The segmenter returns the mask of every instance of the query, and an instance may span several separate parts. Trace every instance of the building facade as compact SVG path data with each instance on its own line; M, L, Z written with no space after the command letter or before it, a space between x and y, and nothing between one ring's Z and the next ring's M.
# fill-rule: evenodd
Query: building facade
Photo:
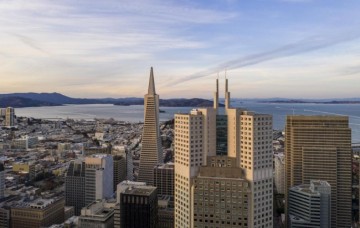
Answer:
M159 96L160 95L156 94L154 81L153 68L151 67L149 83L148 89L148 93L144 97L144 124L142 138L142 147L140 157L139 173L138 177L138 181L145 182L149 185L154 185L154 177L153 172L154 166L163 162L163 155L161 141L160 137L159 120Z
M305 183L309 183L310 180L323 180L328 182L331 187L331 227L351 227L351 209L352 205L351 200L352 195L351 190L352 177L351 164L352 160L351 145L351 130L349 127L349 122L348 117L342 116L295 116L287 116L286 128L285 152L286 164L285 162L286 175L286 190L285 194L287 199L290 188ZM286 219L288 219L288 212L286 211Z
M114 171L113 178L113 187L114 185L113 191L115 192L117 188L117 185L126 179L127 174L126 172L127 170L126 157L125 157L121 155L113 155L113 168L114 166L113 173Z
M316 180L311 180L310 184L305 184L297 186L290 188L289 193L289 223L291 228L304 228L302 227L311 228L327 228L331 227L331 186L325 181Z
M281 154L275 154L274 157L274 181L277 192L277 193L281 194L285 194L285 158L283 153L279 153Z
M113 194L113 159L111 155L105 154L96 154L85 158L85 205L87 205L98 199L102 199L111 198Z
M5 120L5 126L10 127L14 126L15 124L15 109L11 107L7 107L6 109Z
M130 228L143 227L154 228L158 227L158 203L156 187L143 185L131 185L127 187L124 185L118 189L120 213L120 228Z
M105 200L97 200L83 208L82 207L81 214L79 217L78 224L78 228L113 228L114 226L114 208L107 207Z
M77 216L81 214L81 209L86 206L85 205L85 162L82 160L75 160L70 162L66 177L65 178L65 205L68 206L73 206L74 208L74 212Z
M64 208L65 202L63 198L55 198L53 199L37 199L28 203L29 202L19 203L11 208L11 226L14 227L28 228L43 227L48 227L54 224L60 224L64 222Z

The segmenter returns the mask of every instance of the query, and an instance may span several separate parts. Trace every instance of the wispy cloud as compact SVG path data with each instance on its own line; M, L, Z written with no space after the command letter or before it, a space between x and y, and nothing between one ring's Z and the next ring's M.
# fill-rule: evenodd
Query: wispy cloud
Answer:
M172 82L169 84L175 85L183 82L192 80L208 76L224 70L231 70L253 65L272 60L289 57L306 53L333 46L339 44L357 39L360 37L360 33L344 33L346 34L337 35L330 37L319 36L315 36L303 39L298 42L279 47L270 51L262 52L242 57L225 62L222 63L214 67L191 75Z

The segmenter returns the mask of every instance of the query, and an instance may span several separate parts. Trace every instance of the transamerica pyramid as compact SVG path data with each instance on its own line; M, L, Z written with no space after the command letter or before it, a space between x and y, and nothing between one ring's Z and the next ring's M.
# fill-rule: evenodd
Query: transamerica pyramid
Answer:
M139 170L138 181L147 183L147 185L154 185L154 176L153 174L154 166L158 164L163 162L162 153L162 148L160 139L159 126L159 96L160 95L156 94L154 80L153 69L151 66L149 84L148 89L148 93L144 97L144 124L142 138L142 148L140 156L140 165Z

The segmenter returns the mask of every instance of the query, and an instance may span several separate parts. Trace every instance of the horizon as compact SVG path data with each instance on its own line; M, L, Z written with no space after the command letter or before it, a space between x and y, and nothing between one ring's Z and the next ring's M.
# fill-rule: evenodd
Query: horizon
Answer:
M26 91L42 92L44 88L72 97L82 98L105 97L137 97L146 93L150 67L154 65L154 75L157 92L163 98L181 97L186 98L196 97L209 99L215 89L215 79L220 76L220 94L223 94L223 83L225 75L229 80L229 89L232 95L241 99L263 99L276 97L294 99L339 99L359 97L358 88L360 81L360 67L358 59L360 52L360 14L360 2L356 0L323 2L315 0L271 0L267 1L211 0L205 2L151 0L92 2L82 0L54 2L47 0L37 0L29 2L24 0L0 1L0 44L0 75L2 79L0 86L0 93L19 93Z
M356 99L360 99L360 95L359 97L349 97L341 98L337 97L319 98L313 98L291 97L231 97L230 100L234 99L238 100L242 99L247 100L258 100L265 99L263 100L274 99L278 99L299 100L315 100L313 101L320 100L337 100ZM30 93L37 94L57 94L76 99L125 99L129 98L143 99L143 97L141 96L118 97L75 97L67 95L62 93L56 92L19 92L15 93L12 93L0 94L0 96L11 94L9 95L16 94L32 94ZM159 99L201 99L213 100L213 97L172 97L162 98L160 93L156 95L159 95ZM219 96L219 101L221 101L225 99L224 97Z

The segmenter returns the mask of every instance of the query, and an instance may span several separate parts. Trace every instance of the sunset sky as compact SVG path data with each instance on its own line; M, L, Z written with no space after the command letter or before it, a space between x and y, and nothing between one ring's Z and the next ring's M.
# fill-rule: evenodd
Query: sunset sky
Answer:
M0 93L27 92L57 92L74 97L125 97L132 96L141 97L146 93L150 69L153 65L157 92L162 98L181 97L197 97L210 98L215 87L215 79L218 73L222 87L226 68L232 97L245 98L283 97L294 98L331 98L360 97L360 0L197 0L134 0L130 1L84 0L40 1L35 0L11 1L0 0Z

